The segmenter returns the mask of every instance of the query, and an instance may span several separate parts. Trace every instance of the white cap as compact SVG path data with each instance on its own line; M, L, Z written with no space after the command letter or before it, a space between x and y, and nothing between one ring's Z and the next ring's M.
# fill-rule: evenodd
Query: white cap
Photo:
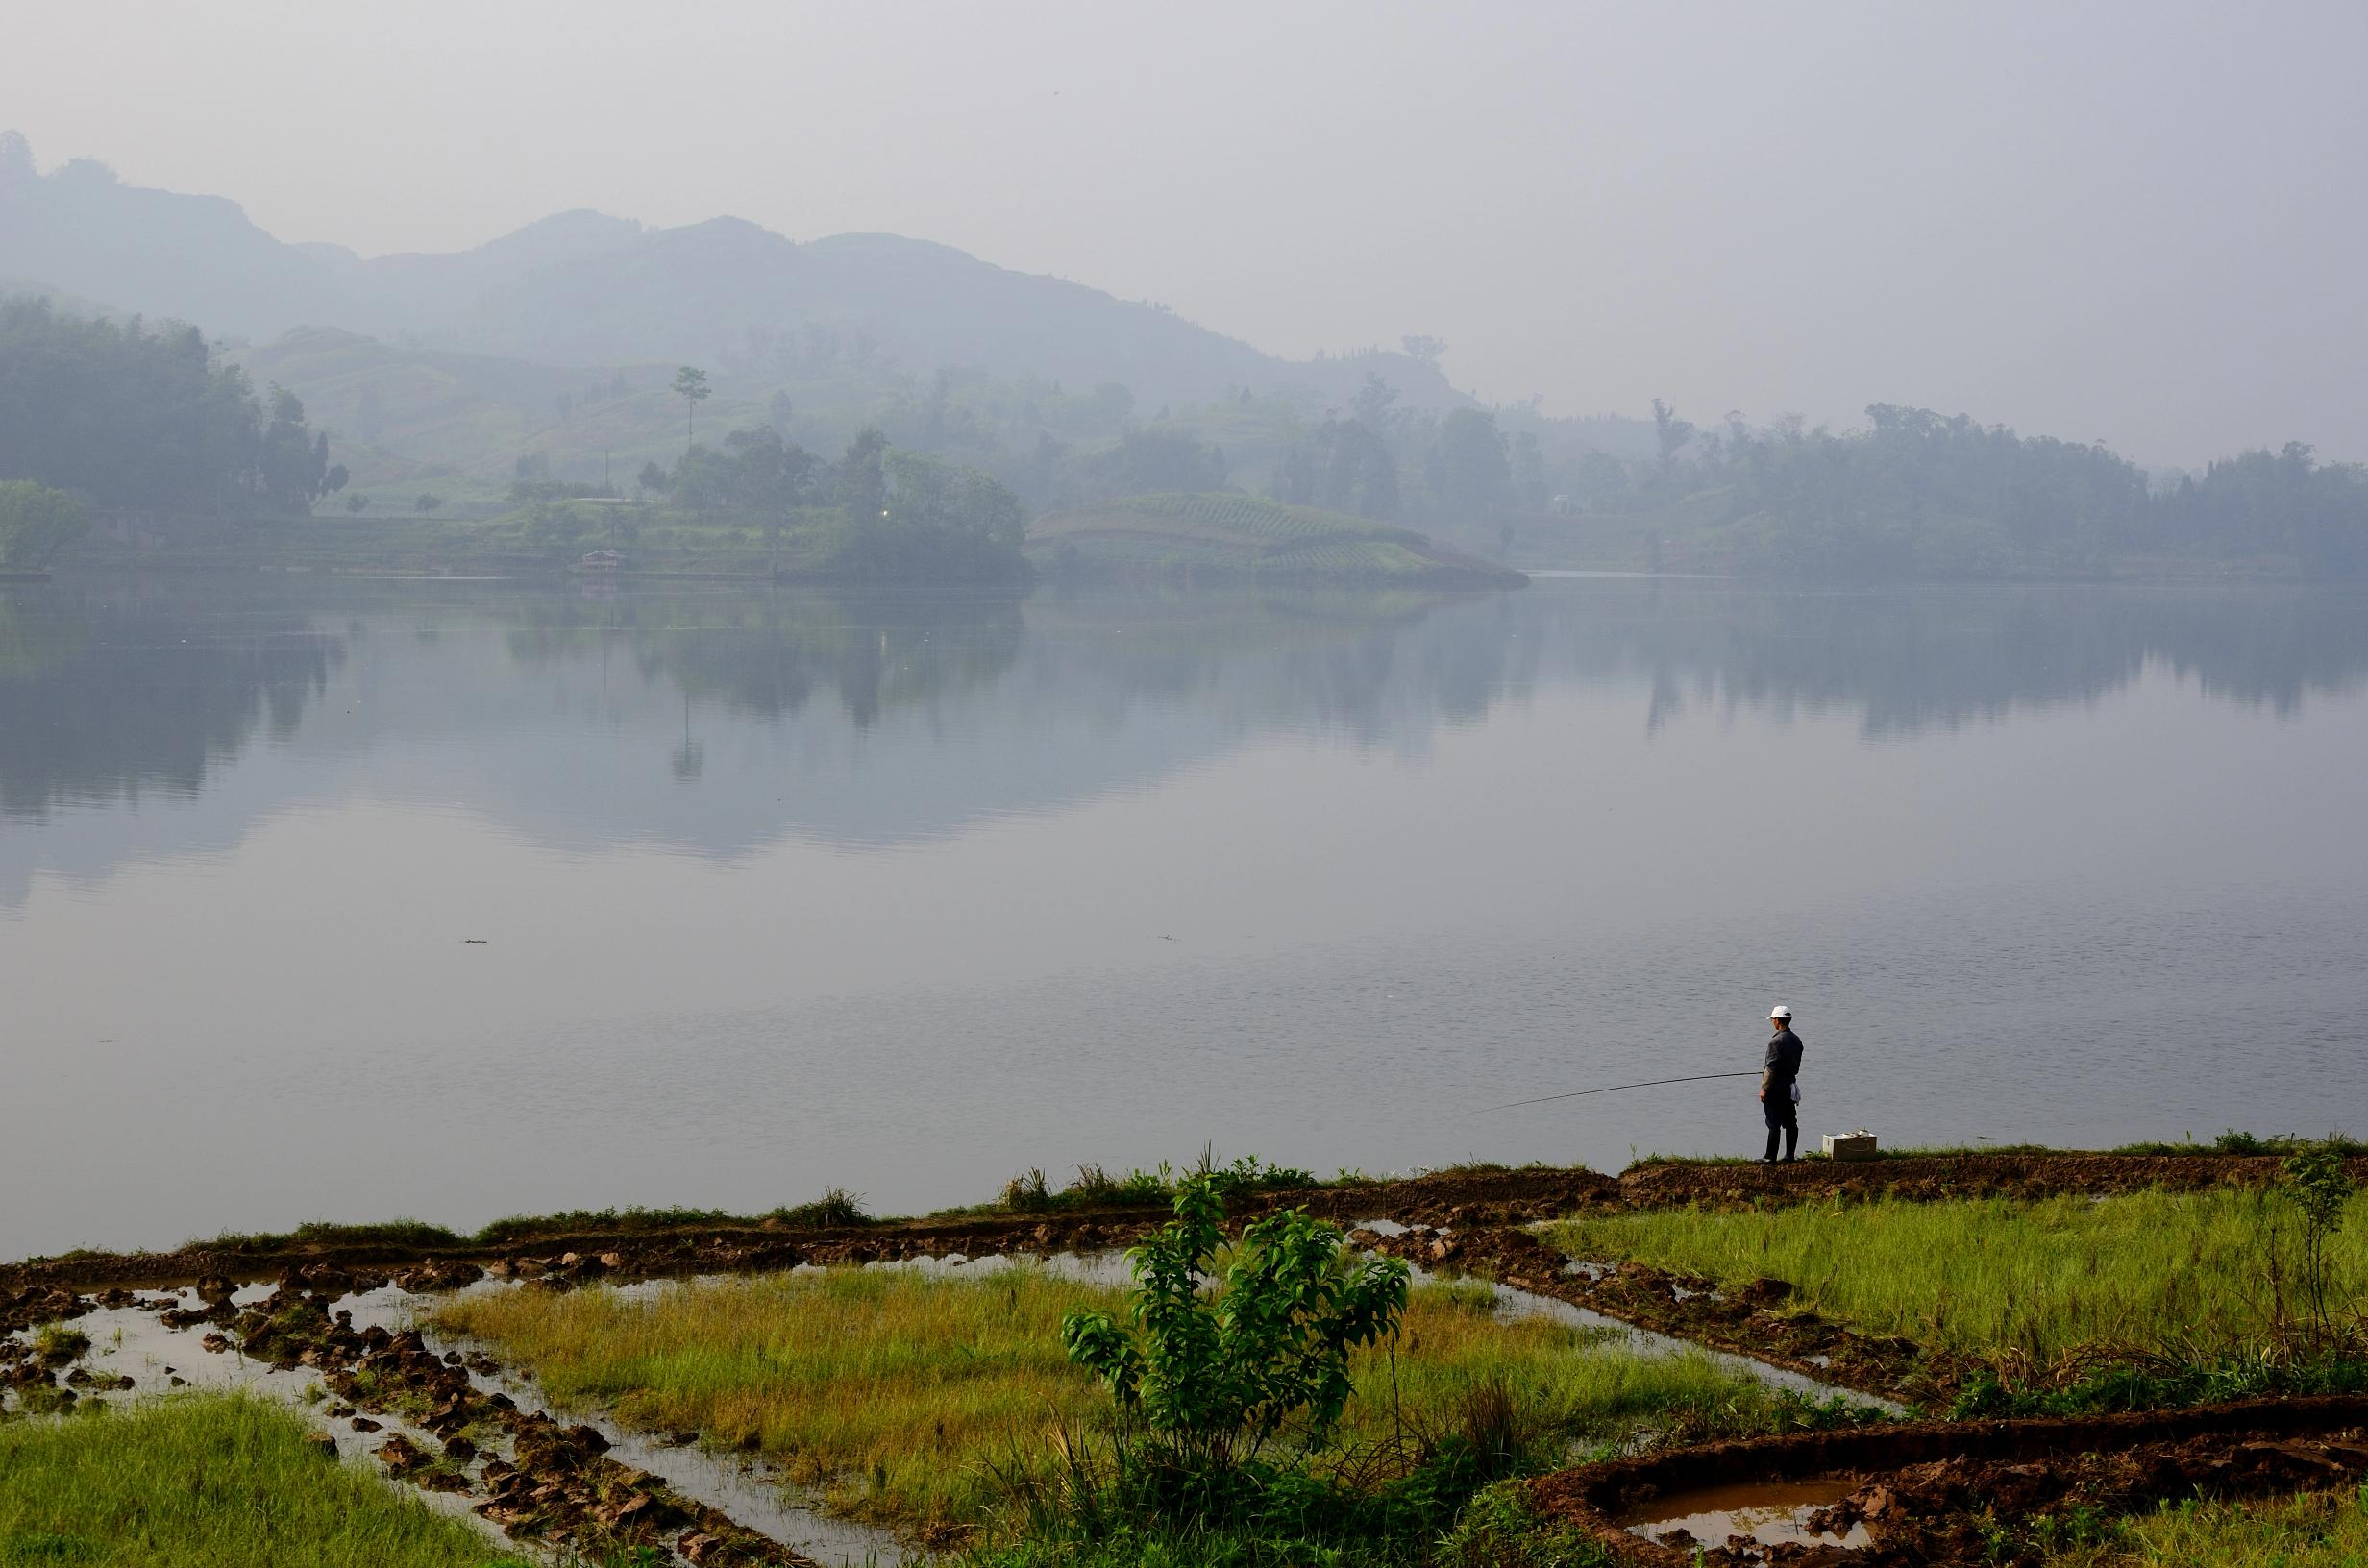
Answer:
M1772 1019L1780 1019L1789 1021L1792 1017L1792 1013L1788 1006L1779 1004L1772 1008L1768 1017Z

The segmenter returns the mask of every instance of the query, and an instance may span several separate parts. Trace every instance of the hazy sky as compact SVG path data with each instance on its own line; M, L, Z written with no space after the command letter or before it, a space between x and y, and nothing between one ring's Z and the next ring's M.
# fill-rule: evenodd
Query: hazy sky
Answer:
M41 167L88 154L138 184L231 195L274 234L379 251L465 248L556 209L582 206L668 225L733 212L800 238L875 229L949 242L1002 265L1073 277L1295 356L1437 333L1456 381L1495 402L1543 394L1549 412L1639 411L1658 394L1698 418L1791 410L1846 424L1871 400L1918 403L2175 462L2299 436L2334 456L2368 457L2368 3L1810 5L944 4L519 3L7 0L0 35L0 122L27 133Z

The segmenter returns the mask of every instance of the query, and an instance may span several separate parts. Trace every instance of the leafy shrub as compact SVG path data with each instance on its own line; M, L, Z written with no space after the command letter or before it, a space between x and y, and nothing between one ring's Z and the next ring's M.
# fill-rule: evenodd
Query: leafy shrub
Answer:
M629 1205L627 1209L575 1210L541 1215L513 1215L490 1222L478 1232L474 1239L481 1244L497 1244L530 1237L588 1232L648 1231L707 1225L747 1225L750 1220L719 1210L678 1207L652 1209Z
M1073 1360L1100 1376L1109 1386L1125 1431L1139 1418L1156 1444L1193 1472L1224 1471L1252 1457L1294 1417L1303 1418L1310 1446L1326 1441L1351 1390L1347 1353L1392 1335L1405 1309L1410 1274L1399 1260L1344 1262L1342 1233L1296 1209L1270 1215L1246 1227L1220 1292L1209 1298L1200 1289L1225 1238L1223 1188L1216 1172L1190 1175L1177 1187L1173 1220L1130 1255L1136 1281L1131 1309L1138 1334L1122 1329L1107 1312L1075 1311L1063 1323L1063 1337Z
M791 1227L819 1229L861 1227L873 1223L873 1218L864 1208L861 1194L852 1194L838 1187L830 1187L818 1199L801 1205L777 1208L766 1216L768 1220Z
M2280 1185L2300 1210L2305 1225L2301 1283L2311 1315L2313 1343L2324 1343L2330 1331L2330 1298L2336 1288L2329 1244L2341 1226L2345 1210L2356 1190L2343 1155L2332 1134L2327 1141L2298 1149L2282 1162Z

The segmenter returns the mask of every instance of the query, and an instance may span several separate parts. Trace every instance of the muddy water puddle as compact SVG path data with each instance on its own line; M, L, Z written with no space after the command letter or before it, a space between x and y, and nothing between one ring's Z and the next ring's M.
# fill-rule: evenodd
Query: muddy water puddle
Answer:
M1792 1482L1748 1482L1677 1493L1656 1499L1625 1512L1616 1521L1633 1533L1655 1542L1682 1549L1732 1545L1769 1548L1788 1544L1860 1547L1868 1543L1863 1525L1853 1525L1846 1534L1835 1535L1811 1530L1810 1516L1840 1500L1856 1483L1838 1477Z

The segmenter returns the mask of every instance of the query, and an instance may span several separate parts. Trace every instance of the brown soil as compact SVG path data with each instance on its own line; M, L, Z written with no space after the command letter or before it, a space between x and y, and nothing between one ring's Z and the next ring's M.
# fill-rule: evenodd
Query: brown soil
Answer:
M1247 1214L1296 1205L1336 1220L1381 1218L1439 1227L1512 1224L1591 1209L1779 1203L1890 1195L1917 1199L2001 1195L2024 1197L2265 1185L2277 1176L2277 1158L2210 1155L2169 1157L2065 1153L1933 1156L1849 1163L1812 1161L1784 1165L1671 1163L1640 1166L1616 1178L1587 1169L1449 1171L1403 1181L1262 1192L1244 1210ZM765 1268L806 1261L1017 1251L1128 1244L1168 1217L1164 1206L900 1220L854 1228L796 1229L770 1222L651 1229L553 1230L483 1244L465 1241L430 1245L338 1239L255 1246L199 1243L165 1253L91 1253L0 1265L0 1332L57 1316L52 1291L187 1283L205 1274L265 1278L293 1263L389 1269L445 1260L486 1265L505 1259L616 1253L668 1273L693 1268ZM2352 1162L2355 1178L2368 1183L2368 1158Z
M768 1223L663 1229L555 1230L486 1244L461 1242L432 1245L336 1240L254 1247L199 1243L168 1253L82 1254L0 1266L0 1333L67 1314L73 1291L114 1286L182 1285L209 1276L240 1279L268 1278L292 1265L395 1270L430 1265L452 1271L452 1285L518 1264L585 1277L605 1272L632 1277L777 1269L805 1263L1092 1249L1130 1245L1170 1217L1165 1205L892 1221L857 1227L801 1229ZM1525 1169L1500 1172L1447 1172L1402 1182L1261 1192L1238 1207L1241 1218L1297 1205L1332 1218L1395 1218L1407 1223L1518 1222L1616 1202L1617 1182L1591 1170Z
M1694 1545L1647 1542L1618 1521L1653 1517L1653 1502L1728 1485L1840 1478L1853 1484L1840 1501L1810 1517L1811 1525L1833 1534L1862 1524L1868 1533L1864 1547L1698 1542L1704 1564L1851 1565L1855 1568L2036 1563L2044 1557L2042 1517L2062 1522L2084 1508L2102 1520L2187 1496L2245 1497L2356 1483L2368 1473L2368 1396L2254 1401L2174 1411L2063 1419L1904 1424L1715 1444L1574 1468L1533 1482L1530 1494L1541 1515L1590 1532L1637 1568L1687 1568L1697 1561Z

